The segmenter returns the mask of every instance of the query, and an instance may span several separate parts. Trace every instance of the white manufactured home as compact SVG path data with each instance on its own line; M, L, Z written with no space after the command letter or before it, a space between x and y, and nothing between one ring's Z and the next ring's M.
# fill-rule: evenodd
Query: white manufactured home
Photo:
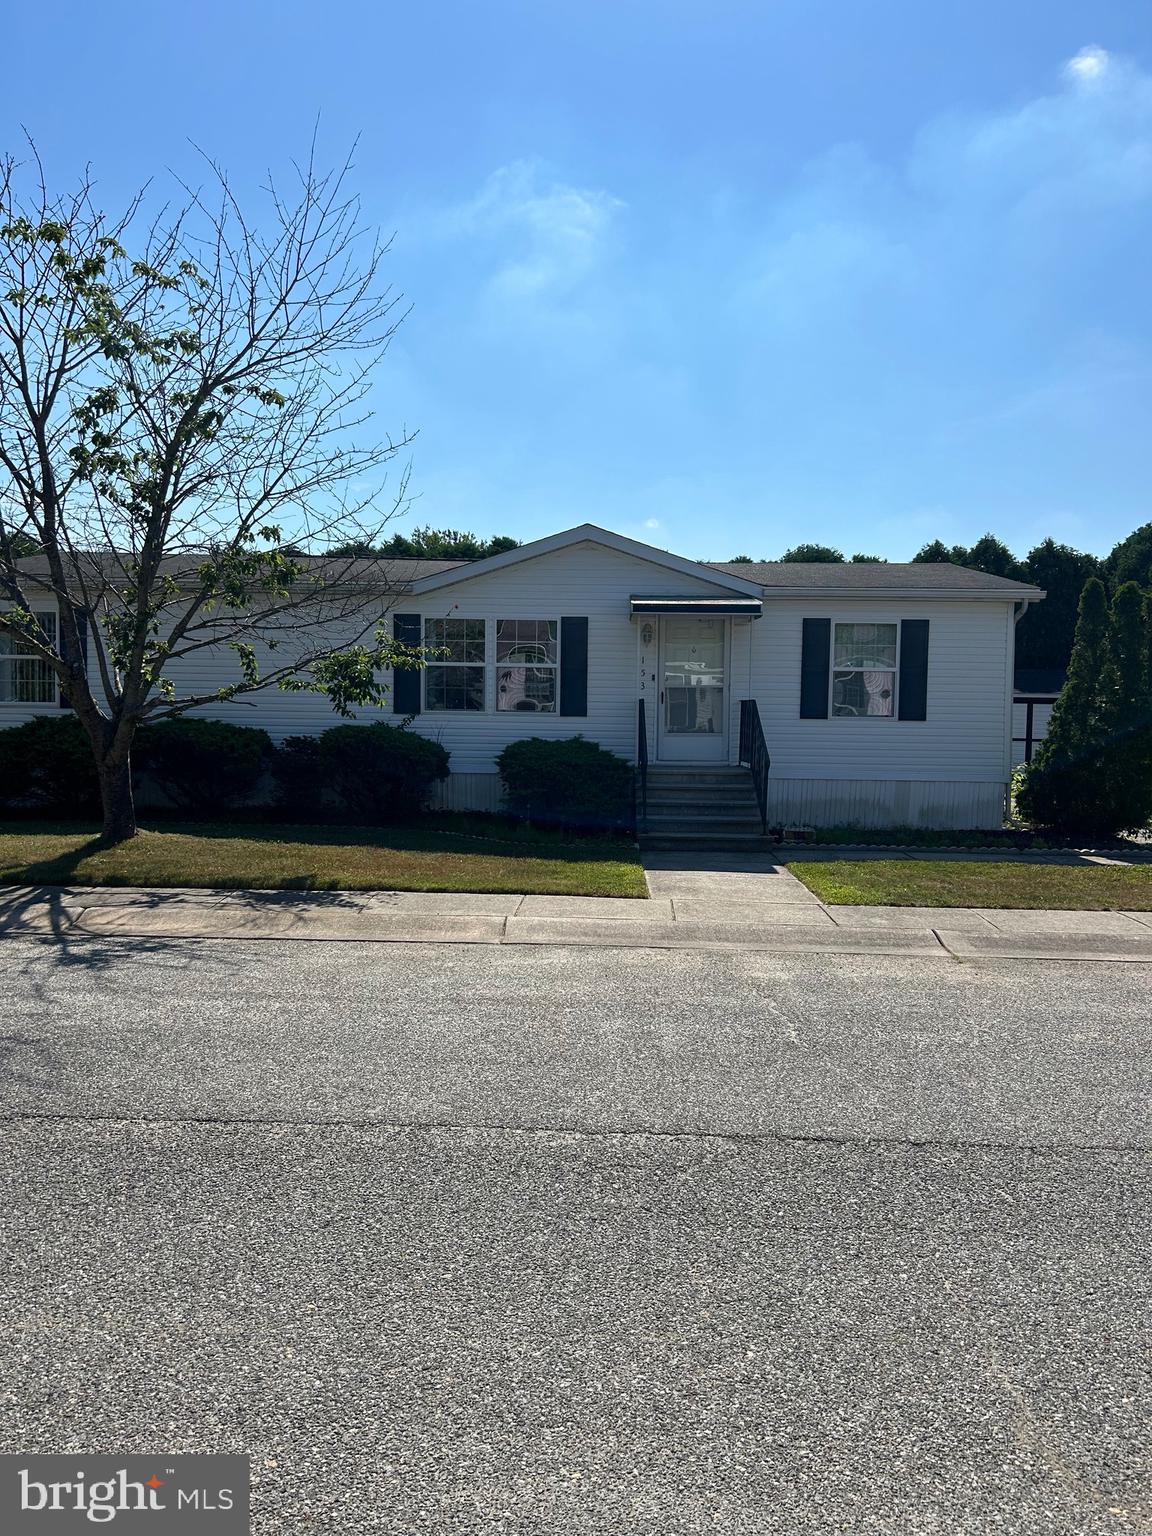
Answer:
M395 673L389 710L361 709L357 719L411 718L411 729L439 740L451 754L451 776L441 788L441 803L454 808L498 810L501 797L495 759L505 744L522 736L565 737L578 732L635 762L646 761L650 784L664 786L670 821L704 820L710 798L721 809L745 777L752 706L770 759L768 823L956 828L999 826L1012 764L1014 631L1026 605L1043 597L1039 589L949 564L707 563L686 559L587 524L472 563L382 560L372 576L397 638L440 653L423 669ZM338 719L321 696L270 691L243 700L205 705L200 713L266 728L275 739L324 730ZM38 698L16 677L20 659L0 653L0 726L57 704L54 679L45 668ZM234 679L235 658L220 649L204 651L171 670L178 691L203 693Z

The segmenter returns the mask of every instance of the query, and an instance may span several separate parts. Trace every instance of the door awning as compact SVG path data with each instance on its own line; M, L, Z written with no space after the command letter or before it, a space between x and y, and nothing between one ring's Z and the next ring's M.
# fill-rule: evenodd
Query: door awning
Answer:
M757 619L762 615L762 599L733 595L713 598L701 596L682 597L634 596L630 598L631 615L648 614L741 615Z

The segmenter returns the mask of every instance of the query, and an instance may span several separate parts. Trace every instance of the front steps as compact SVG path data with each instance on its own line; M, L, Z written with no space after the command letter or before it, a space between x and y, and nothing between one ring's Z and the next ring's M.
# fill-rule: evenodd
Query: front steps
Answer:
M646 816L641 813L639 840L642 850L693 851L763 851L771 842L763 833L751 773L743 767L686 765L649 767Z

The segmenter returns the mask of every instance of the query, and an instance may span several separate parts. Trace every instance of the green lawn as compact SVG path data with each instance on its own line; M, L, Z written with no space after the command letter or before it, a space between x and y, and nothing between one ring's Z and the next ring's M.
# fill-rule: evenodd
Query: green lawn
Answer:
M934 860L847 860L795 861L789 865L791 872L828 904L1087 910L1152 910L1152 865L1124 868L1095 865L1074 866Z
M118 847L102 848L91 825L0 822L0 885L38 884L324 890L397 890L647 897L646 883L635 849L625 841L567 840L535 832L500 836L440 828L432 822L395 829L319 826L158 824Z

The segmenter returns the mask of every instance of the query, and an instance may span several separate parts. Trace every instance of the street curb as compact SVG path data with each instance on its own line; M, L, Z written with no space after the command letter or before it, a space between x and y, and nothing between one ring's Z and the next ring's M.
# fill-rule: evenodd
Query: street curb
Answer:
M189 925L181 931L164 922L149 923L139 907L93 907L54 915L32 913L6 930L7 934L55 942L113 940L152 942L368 943L470 945L497 947L579 948L592 947L668 952L772 954L931 959L962 964L1005 961L1152 964L1152 938L1126 940L1107 935L1085 935L1081 943L1069 943L1070 934L1039 935L1034 943L1011 935L975 935L945 928L906 929L788 929L767 935L763 927L686 922L633 924L623 920L481 918L455 917L423 922L370 920L304 925L259 923L247 930L224 912L188 913ZM195 919L215 916L229 920L220 924Z
M1142 932L1093 931L1085 913L1067 912L1040 932L986 931L961 926L961 913L975 912L989 922L984 909L955 909L954 920L940 908L916 921L913 908L894 908L891 923L874 907L877 921L813 901L813 909L831 922L796 922L790 906L784 917L774 904L711 908L706 898L696 898L696 914L681 917L672 898L667 916L653 911L634 917L615 900L598 910L598 898L583 898L578 909L548 906L549 898L517 899L511 910L438 911L427 906L405 909L369 902L355 906L281 892L268 904L243 899L253 894L110 888L14 891L0 892L0 933L64 942L81 939L120 939L154 943L186 940L339 942L605 948L695 952L873 956L943 959L966 964L1002 960L1152 964L1152 925Z

